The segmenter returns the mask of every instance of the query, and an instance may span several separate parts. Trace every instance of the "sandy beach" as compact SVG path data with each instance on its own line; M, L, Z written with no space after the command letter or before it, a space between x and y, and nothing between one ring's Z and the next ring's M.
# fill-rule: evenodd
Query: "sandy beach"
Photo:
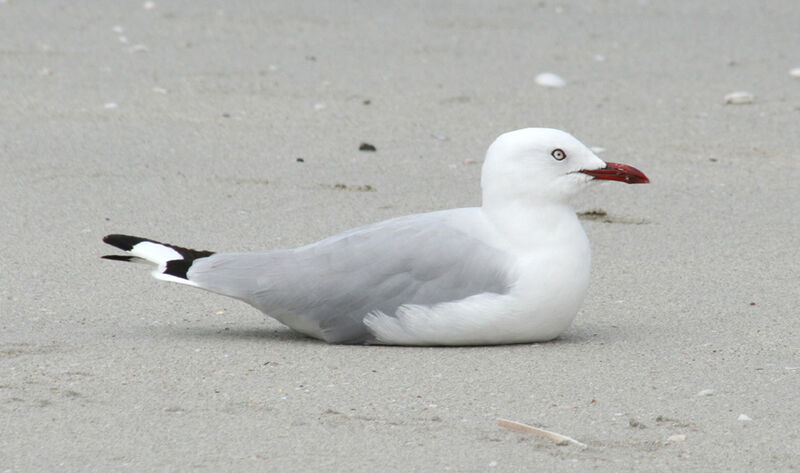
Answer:
M795 1L625 2L344 2L0 1L0 472L235 471L463 472L576 471L795 471L800 468L800 255L800 80L789 72L800 65L800 14ZM480 167L486 148L498 134L531 125L566 129L607 159L634 165L651 178L649 186L597 185L574 201L594 250L590 292L572 328L551 343L491 347L431 348L331 345L302 337L239 301L152 279L142 266L104 261L103 235L122 232L212 251L251 251L302 245L359 225L407 214L480 204ZM499 417L567 435L586 445L564 444L497 426ZM543 87L534 78L548 71L565 79L565 87ZM726 104L727 93L752 93L751 103ZM363 142L375 145L375 152L358 151Z

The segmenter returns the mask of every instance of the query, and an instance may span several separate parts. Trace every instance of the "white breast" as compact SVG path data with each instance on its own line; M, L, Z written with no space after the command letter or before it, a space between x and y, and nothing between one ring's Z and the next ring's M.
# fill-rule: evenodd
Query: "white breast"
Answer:
M568 328L578 311L586 295L590 278L590 250L588 238L571 210L558 224L549 226L550 231L545 233L532 233L524 248L515 247L506 239L497 243L506 246L505 251L516 252L516 262L512 271L514 283L508 294L483 293L457 301L427 306L409 305L400 307L394 317L378 312L368 315L363 321L380 342L394 344L426 345L431 344L458 345L534 342L551 340Z

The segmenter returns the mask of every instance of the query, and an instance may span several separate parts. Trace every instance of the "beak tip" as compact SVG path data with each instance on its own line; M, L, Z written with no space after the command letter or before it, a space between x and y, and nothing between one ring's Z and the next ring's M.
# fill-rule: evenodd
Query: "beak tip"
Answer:
M591 176L595 179L604 180L612 180L622 182L629 184L646 184L650 182L649 178L641 171L629 165L608 162L604 168L596 170L588 170L580 171Z

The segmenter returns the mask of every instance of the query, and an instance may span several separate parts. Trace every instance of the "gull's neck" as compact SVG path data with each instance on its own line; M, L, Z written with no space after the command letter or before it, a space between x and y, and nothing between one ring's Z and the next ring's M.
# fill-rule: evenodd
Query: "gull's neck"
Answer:
M530 202L517 200L503 202L501 206L491 202L483 204L482 210L498 232L510 245L518 249L535 249L546 243L558 244L571 244L575 238L586 239L585 234L572 207L567 202Z

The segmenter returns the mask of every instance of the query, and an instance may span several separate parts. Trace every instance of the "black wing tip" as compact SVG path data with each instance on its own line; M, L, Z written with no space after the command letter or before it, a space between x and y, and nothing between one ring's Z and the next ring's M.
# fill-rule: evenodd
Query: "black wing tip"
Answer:
M103 237L103 242L110 245L118 248L124 251L131 251L134 246L142 242L148 241L152 241L145 238L127 235L117 234L110 234Z
M185 259L181 260L172 260L167 262L163 274L168 274L180 278L188 280L188 271L194 262L194 259Z
M213 255L214 251L198 250L191 249L134 236L118 234L111 234L103 237L103 242L127 252L132 251L133 247L142 242L148 242L172 249L179 253L181 258L172 260L166 262L166 266L162 273L188 280L187 273L195 260ZM141 259L150 260L146 257L124 255L107 255L101 257L104 259L129 262L143 260Z
M134 256L120 255L105 255L100 257L103 259L118 261L130 262L138 258Z

